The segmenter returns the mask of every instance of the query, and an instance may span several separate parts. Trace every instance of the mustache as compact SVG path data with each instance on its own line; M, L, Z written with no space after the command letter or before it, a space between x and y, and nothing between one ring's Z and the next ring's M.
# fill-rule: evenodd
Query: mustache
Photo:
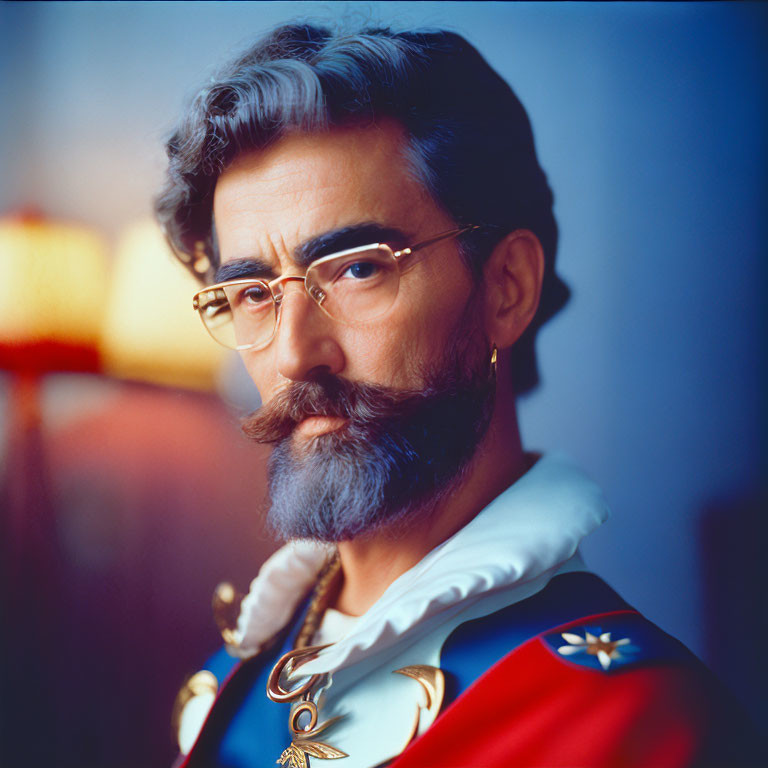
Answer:
M370 425L385 420L400 419L405 417L431 394L431 387L420 390L401 390L379 385L351 381L328 374L311 381L293 382L280 391L265 405L242 421L242 429L246 436L259 443L275 443L289 436L299 423L312 416L324 416L344 418L350 422L349 427Z

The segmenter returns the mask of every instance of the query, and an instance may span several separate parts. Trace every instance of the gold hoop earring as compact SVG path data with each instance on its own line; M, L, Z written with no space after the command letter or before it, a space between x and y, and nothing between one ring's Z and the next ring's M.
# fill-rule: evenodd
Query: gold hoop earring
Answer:
M491 373L493 378L495 378L497 374L497 356L498 351L497 347L494 342L492 348L490 360Z

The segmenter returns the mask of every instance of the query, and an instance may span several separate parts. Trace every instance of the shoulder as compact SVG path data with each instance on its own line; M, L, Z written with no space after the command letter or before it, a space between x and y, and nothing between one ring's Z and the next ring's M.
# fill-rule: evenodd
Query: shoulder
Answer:
M480 682L478 695L496 701L504 700L520 733L530 733L530 724L547 722L559 732L556 754L580 753L586 766L593 764L586 759L595 749L612 755L610 765L702 765L725 766L758 765L756 735L739 704L714 675L684 645L635 611L625 610L588 616L537 636L502 659ZM588 750L582 744L584 731L589 732L592 745ZM513 679L515 695L506 694Z
M708 687L719 691L719 684L702 662L681 643L630 606L600 578L589 572L574 572L557 576L543 589L531 597L488 616L461 626L446 644L447 656L459 660L479 650L485 667L475 678L501 679L512 670L518 682L528 678L540 681L546 675L563 685L627 686L627 681L654 680L658 686L664 681L683 679L699 688Z
M187 754L195 741L224 683L233 673L240 661L230 655L224 647L208 658L201 669L187 678L178 692L174 703L172 715L172 729L176 737L181 754Z
M245 707L258 710L256 720L263 719L263 714L260 710L267 674L271 663L292 644L296 627L307 608L308 597L304 596L285 625L262 642L257 649L250 648L246 654L230 642L233 636L231 626L217 615L215 598L214 603L215 618L226 644L208 658L199 671L187 678L176 697L173 710L172 727L177 737L181 755L190 754L204 729L208 735L207 744L202 752L213 750L228 728L230 721L240 709ZM248 701L249 695L254 687L261 694Z
M651 665L688 666L705 670L700 662L684 645L634 610L624 609L594 614L560 626L541 635L540 640L544 647L549 650L558 661L579 668L589 669L611 674L627 669Z
M664 632L628 604L610 587L593 573L578 571L556 576L541 590L530 597L483 617L463 623L449 636L444 646L444 655L458 659L463 655L483 656L484 672L496 662L532 638L541 637L551 646L559 660L606 671L632 664L664 659L677 662L695 661L695 657L678 641Z
M430 749L444 749L469 765L541 764L545 765L622 766L757 765L754 734L733 698L686 647L630 607L603 582L589 573L559 575L537 595L466 627L453 638L452 660L469 658L472 647L492 650L484 660L485 669L466 686L435 724ZM478 641L472 642L472 631L480 632Z
M629 609L628 605L604 582L590 572L571 572L554 577L544 588L532 596L483 617L465 622L456 628L447 638L441 651L441 667L447 674L449 699L455 698L503 657L533 638L555 628L591 615Z

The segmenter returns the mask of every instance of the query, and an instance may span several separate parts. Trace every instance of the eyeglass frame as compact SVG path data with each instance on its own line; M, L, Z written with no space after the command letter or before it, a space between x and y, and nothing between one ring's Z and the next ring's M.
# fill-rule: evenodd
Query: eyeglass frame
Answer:
M395 251L387 243L373 243L328 254L313 261L307 266L304 275L283 275L270 281L260 278L240 278L209 285L195 292L192 298L193 309L197 312L209 336L220 345L235 351L260 350L266 348L274 339L280 319L280 311L284 293L283 289L276 295L273 287L291 281L300 281L304 284L305 292L326 315L337 322L342 322L328 313L321 304L326 296L318 297L313 295L306 287L306 273L315 266L340 257L346 257L374 249L385 247L389 249L398 268L398 280L401 275L401 259L440 241L482 228L482 225L465 225L465 226L444 232L405 248ZM205 293L225 288L227 286L260 284L268 290L274 306L275 316L274 328L269 338L262 343L256 343L232 347L222 342L214 336L200 313L200 296Z

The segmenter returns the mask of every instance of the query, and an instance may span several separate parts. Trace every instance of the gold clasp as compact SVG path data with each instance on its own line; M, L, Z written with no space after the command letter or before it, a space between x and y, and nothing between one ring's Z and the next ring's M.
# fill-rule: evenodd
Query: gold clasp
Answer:
M300 660L304 663L317 656L319 652L329 646L327 645L313 646L289 651L280 658L272 669L267 682L267 695L270 700L281 703L292 701L304 695L321 679L322 675L314 674L303 684L291 690L284 689L280 683L281 676L287 665Z

